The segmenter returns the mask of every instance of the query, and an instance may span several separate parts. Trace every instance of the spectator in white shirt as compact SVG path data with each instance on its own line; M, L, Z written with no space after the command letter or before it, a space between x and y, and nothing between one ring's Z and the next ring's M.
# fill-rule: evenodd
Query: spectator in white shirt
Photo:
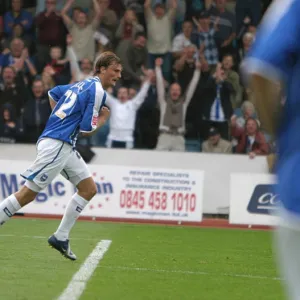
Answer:
M192 44L191 39L193 29L193 25L191 21L185 21L182 26L182 32L175 36L173 40L172 47L172 53L174 58L178 58L182 55L184 48L191 45Z
M148 70L145 75L146 75L146 79L142 86L140 90L135 97L129 100L129 96L128 89L122 86L118 91L118 100L108 93L106 103L111 111L110 122L110 128L109 135L107 141L107 148L125 148L129 149L133 148L134 144L134 138L133 136L134 132L136 115L137 111L142 104L145 99L149 89L151 80L154 75L154 71Z

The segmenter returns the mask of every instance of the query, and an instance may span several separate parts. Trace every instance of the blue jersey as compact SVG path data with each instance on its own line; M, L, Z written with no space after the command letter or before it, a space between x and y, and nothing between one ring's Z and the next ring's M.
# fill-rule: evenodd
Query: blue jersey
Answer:
M279 80L285 82L286 102L282 110L282 114L278 131L278 147L279 155L277 168L278 182L278 192L284 207L289 211L300 215L300 118L300 0L276 0L267 12L263 22L260 28L255 42L249 54L244 63L245 71L249 73L258 73L267 78L274 80Z
M50 98L57 102L57 103L51 114L47 123L45 129L40 138L48 137L64 141L75 146L77 138L79 132L93 132L97 127L98 117L101 109L105 103L106 97L106 93L103 89L98 77L93 78L87 79L74 84L56 86L48 92Z

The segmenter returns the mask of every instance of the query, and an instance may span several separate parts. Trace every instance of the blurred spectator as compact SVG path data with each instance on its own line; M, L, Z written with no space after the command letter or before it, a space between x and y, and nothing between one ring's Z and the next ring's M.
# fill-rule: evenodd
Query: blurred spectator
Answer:
M22 26L24 30L24 34L25 36L32 35L32 31L33 19L32 14L27 11L23 9L22 8L22 0L12 0L12 10L7 12L4 16L4 29L5 35L10 38L13 34L13 29L14 25L18 24Z
M33 81L32 90L32 96L26 103L24 109L23 117L24 127L24 132L26 136L26 142L35 143L40 135L44 129L48 119L51 113L51 109L48 97L44 88L43 83L41 79L37 79Z
M219 132L216 128L211 128L209 131L209 137L202 145L202 152L207 153L232 153L232 147L230 142L225 140L221 138L221 136Z
M177 80L182 89L182 93L186 93L185 92L193 76L195 68L196 68L196 50L197 50L195 45L191 44L190 46L185 47L182 53L180 58L176 60L174 67L174 69L177 73L176 74Z
M98 0L99 5L101 14L100 23L98 30L106 36L109 40L113 39L116 28L117 28L118 22L117 16L114 10L110 9L109 6L111 1L109 0Z
M46 0L46 10L38 14L35 21L36 26L38 30L38 41L40 45L48 46L52 46L57 45L64 46L65 44L66 29L59 11L56 10L56 0Z
M254 41L254 35L252 33L248 32L243 36L242 45L241 49L239 49L238 56L238 63L242 63L241 62L247 54L252 45Z
M155 62L156 66L157 87L158 93L158 101L160 108L160 133L156 150L177 151L185 151L185 145L184 135L185 131L185 120L187 108L195 91L200 75L201 64L198 62L192 79L186 93L182 96L181 88L178 83L173 83L170 87L169 94L165 93L161 68L163 62L161 58L157 58Z
M228 123L233 113L233 110L230 98L233 89L231 84L225 80L226 78L224 70L220 64L218 63L216 71L212 78L208 80L204 88L202 95L203 99L202 106L202 137L206 140L208 136L209 128L214 127L218 129L222 138L228 140L229 140L229 125Z
M165 5L161 3L156 3L153 12L151 6L151 0L146 0L144 5L146 22L147 24L147 30L148 42L147 46L149 54L149 58L150 68L154 68L155 60L159 57L163 59L163 64L162 68L165 79L169 82L171 81L171 69L172 57L170 52L172 48L172 27L175 15L176 14L177 2L176 0L172 0L172 4L170 8L166 11Z
M155 149L159 132L158 133L160 115L157 101L158 95L157 96L156 79L155 73L152 78L150 87L149 87L147 95L145 99L137 113L135 131L135 147L141 149Z
M126 87L133 86L139 87L144 78L143 68L147 68L148 62L148 53L146 47L146 37L144 33L138 32L135 37L133 41L129 44L127 48L120 51L121 49L115 53L121 58L123 64L123 68L122 81Z
M21 134L20 129L15 113L13 105L9 104L6 104L0 108L0 143L15 143L17 140L20 134Z
M134 98L136 96L137 92L137 91L134 87L130 87L129 89L128 87L128 97L130 100Z
M244 20L247 16L249 18L252 25L257 26L261 18L261 10L262 6L261 4L261 0L236 0L236 10L235 10L237 25L237 31L238 33L243 25Z
M80 61L79 65L78 60L75 52L72 46L72 36L68 34L67 39L67 56L69 60L71 69L72 77L72 82L75 82L87 79L88 78L93 76L93 67L92 60L91 62L88 58L84 58Z
M110 123L110 130L108 138L107 143L108 148L125 148L129 149L134 147L134 139L133 135L137 111L145 99L148 91L153 74L153 71L147 71L146 79L137 95L133 99L129 100L128 89L125 87L121 87L118 91L118 100L110 95L107 96L106 104L110 107L111 112Z
M52 46L50 49L50 58L47 62L44 68L53 78L54 82L58 85L63 84L67 84L71 80L70 67L69 63L67 58L63 58L63 49L59 46Z
M67 30L63 22L63 20L59 13L56 9L56 0L46 0L46 10L38 14L35 20L35 25L37 29L37 39L38 43L37 48L37 57L38 73L42 72L44 66L49 59L49 48L52 46L60 46L65 50L65 37L67 33Z
M138 22L136 15L134 11L130 9L128 9L127 11L126 9L124 16L121 20L115 35L116 36L117 42L116 53L119 53L126 52L128 48L131 43L135 38L137 33L145 31L144 30L144 29Z
M95 15L91 23L88 23L88 18L87 14L83 11L79 13L78 17L74 17L74 21L66 14L71 7L74 1L75 0L67 0L66 4L62 10L61 14L65 23L71 34L73 39L72 45L79 61L84 58L94 60L96 51L94 35L96 30L99 26L101 13L99 5L97 0L93 0Z
M0 14L0 41L1 41L4 31L4 23L3 18Z
M182 26L182 32L176 35L173 40L172 45L172 53L174 58L179 58L183 53L184 48L191 45L192 44L191 39L193 29L193 25L191 21L185 21Z
M10 45L10 49L7 49L8 54L6 54L2 57L1 68L4 68L8 66L12 66L16 71L21 71L27 76L26 79L29 80L38 74L32 59L29 56L28 50L25 46L23 41L19 38L15 38L11 41Z
M229 54L223 57L222 65L225 72L225 77L226 77L225 81L229 82L232 86L232 88L231 97L230 97L233 109L235 109L240 106L241 102L242 95L240 83L240 78L238 73L233 70L234 62L234 60L233 55Z
M250 118L252 118L256 120L259 126L260 124L259 120L257 120L256 115L256 111L254 105L250 101L246 101L244 102L243 103L241 107L242 115L243 116L237 117L236 122L236 126L239 128L244 128L247 120Z
M11 43L13 39L18 38L22 40L23 40L26 49L27 48L28 49L30 54L32 54L33 53L35 49L34 47L32 38L27 35L27 37L24 33L24 29L22 25L20 24L15 24L12 29L12 35L8 38L3 39L2 42L2 48L4 49L4 53L8 53L10 46Z
M23 74L19 70L17 73L12 66L4 67L2 75L3 81L0 87L0 107L3 105L8 103L11 104L14 110L16 118L19 118L21 114L21 110L25 102L28 98L28 94L26 86L24 82Z
M177 0L177 5L175 19L174 17L175 22L174 27L174 32L176 36L180 31L182 27L182 25L185 19L186 9L186 1L184 0ZM173 0L167 0L163 1L159 0L151 0L151 4L152 8L155 8L155 5L158 3L165 3L166 8L169 9L173 4Z
M41 78L42 81L45 88L45 90L49 90L53 88L56 84L54 78L51 76L54 75L54 74L52 69L48 67L45 67L42 73Z
M215 41L215 35L218 30L218 25L220 18L215 18L213 26L211 26L211 21L210 16L208 12L204 12L200 14L199 21L193 19L198 28L199 44L199 50L200 56L204 56L209 65L211 70L214 71L217 64L219 60L218 50Z
M43 0L37 0L36 12L36 16L37 15L46 10L47 5L47 1ZM63 8L65 0L56 0L55 3L55 9L56 11L60 11Z
M237 127L236 120L236 116L231 117L231 124L232 136L238 140L238 144L236 150L237 153L241 153L248 154L250 158L254 158L257 155L267 155L269 152L269 147L262 132L259 130L259 126L256 120L252 118L248 118L245 124L244 128Z
M215 0L216 6L211 6L209 10L210 15L212 15L214 21L216 18L220 18L218 25L218 30L216 33L215 38L217 45L220 59L222 59L224 54L230 53L234 53L233 42L236 36L236 20L235 15L230 12L226 9L226 0Z

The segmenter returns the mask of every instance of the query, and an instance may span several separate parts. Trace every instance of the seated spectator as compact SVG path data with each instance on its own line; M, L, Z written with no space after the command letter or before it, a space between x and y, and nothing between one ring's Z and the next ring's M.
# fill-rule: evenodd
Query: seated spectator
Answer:
M32 16L29 12L23 9L22 8L22 0L12 0L12 10L7 12L4 16L4 31L6 36L8 37L12 37L13 33L13 29L14 25L18 24L22 26L24 30L24 35L27 36L31 36L32 34L33 17Z
M223 57L222 65L225 72L226 77L225 81L229 82L232 86L233 87L231 95L231 101L233 109L235 109L240 106L242 96L242 92L240 84L240 78L238 73L233 70L234 63L234 59L232 54L228 54Z
M162 69L164 78L169 82L171 82L172 68L172 58L171 54L172 44L172 40L173 22L175 17L177 6L177 0L172 0L170 8L166 12L165 5L159 2L155 3L154 12L151 7L151 0L146 0L144 4L145 15L147 26L147 34L148 40L147 47L149 54L149 65L151 69L155 67L155 60L162 57L163 63Z
M45 91L43 83L41 79L37 79L33 81L32 90L32 96L26 103L24 108L23 119L24 133L26 137L26 142L35 143L41 134L44 129L49 117L51 113L51 109L47 93Z
M248 118L244 128L239 128L236 123L236 116L231 117L231 128L232 136L238 140L238 144L236 148L236 153L244 154L248 154L251 159L255 158L256 155L268 155L270 150L268 145L262 132L260 131L259 126L256 120L252 118Z
M129 100L128 89L124 87L121 87L118 92L118 100L110 95L107 96L106 103L109 108L110 106L111 114L109 121L110 125L109 137L108 135L107 146L109 148L125 148L129 149L134 147L134 131L136 116L137 111L144 101L150 86L150 82L153 76L153 71L148 71L146 75L146 79L137 95L133 99Z
M207 153L232 153L232 147L230 142L225 140L221 138L221 136L219 132L216 128L210 128L208 137L209 136L208 140L204 141L202 145L202 152Z
M87 58L92 61L94 60L96 51L94 35L99 25L101 13L99 5L97 0L93 0L95 15L91 23L88 22L88 18L87 14L83 11L79 13L78 17L73 20L67 15L67 13L73 4L74 0L67 0L66 4L62 10L61 14L65 24L73 38L72 45L79 61L80 59Z
M72 82L75 82L87 79L88 78L93 76L93 66L92 62L87 58L83 58L78 64L78 60L75 52L72 46L72 36L68 34L67 39L67 57L69 61L71 69L72 78Z
M156 149L158 150L171 151L185 151L185 141L184 137L185 131L185 122L186 112L189 104L196 89L200 76L201 65L199 61L196 66L193 77L185 94L182 94L181 88L178 83L173 83L170 87L169 93L165 94L165 88L163 82L162 72L161 67L163 63L162 58L156 58L156 75L157 81L158 101L160 109L160 133Z
M176 35L173 40L172 45L172 53L174 58L179 58L183 54L184 48L191 45L192 44L191 37L192 37L193 25L191 21L185 21L182 26L182 32Z
M198 38L199 50L200 56L204 56L209 65L212 72L214 71L219 60L218 48L215 42L215 35L218 30L218 26L219 18L215 19L213 26L211 26L211 21L210 16L208 12L204 12L200 14L199 21L194 20L198 28Z
M248 32L243 36L242 44L242 48L239 49L238 54L238 64L241 63L241 62L247 54L254 41L254 35L252 33Z
M10 104L6 104L1 107L0 112L0 143L15 143L18 139L21 134L20 126L19 125L14 111L14 107Z
M28 98L28 94L23 75L21 71L16 72L14 68L10 66L3 68L2 78L3 80L0 86L0 106L7 103L11 104L14 109L14 111L16 118L20 118L22 107L23 109L24 104Z
M255 119L258 123L259 126L260 124L260 123L258 119L256 117L256 111L254 106L252 102L248 101L244 101L241 107L242 115L243 116L238 117L236 121L236 125L240 128L244 128L245 125L247 120L250 118L251 118Z
M146 38L144 33L138 32L134 39L128 46L125 52L125 48L120 52L120 48L116 51L117 55L121 58L123 65L123 69L122 80L123 84L127 87L135 85L137 87L139 87L144 78L143 68L147 68L148 62L148 53L146 47Z

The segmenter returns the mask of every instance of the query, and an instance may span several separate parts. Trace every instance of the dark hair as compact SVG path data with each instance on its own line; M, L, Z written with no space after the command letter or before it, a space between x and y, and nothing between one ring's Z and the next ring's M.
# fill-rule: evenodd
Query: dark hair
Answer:
M99 73L100 73L100 71L101 67L108 68L110 65L115 64L121 64L121 60L120 59L115 53L108 51L101 53L97 60L95 66L95 75Z
M146 40L146 36L145 33L141 32L137 32L134 37L134 40L136 40L140 37L144 37Z

